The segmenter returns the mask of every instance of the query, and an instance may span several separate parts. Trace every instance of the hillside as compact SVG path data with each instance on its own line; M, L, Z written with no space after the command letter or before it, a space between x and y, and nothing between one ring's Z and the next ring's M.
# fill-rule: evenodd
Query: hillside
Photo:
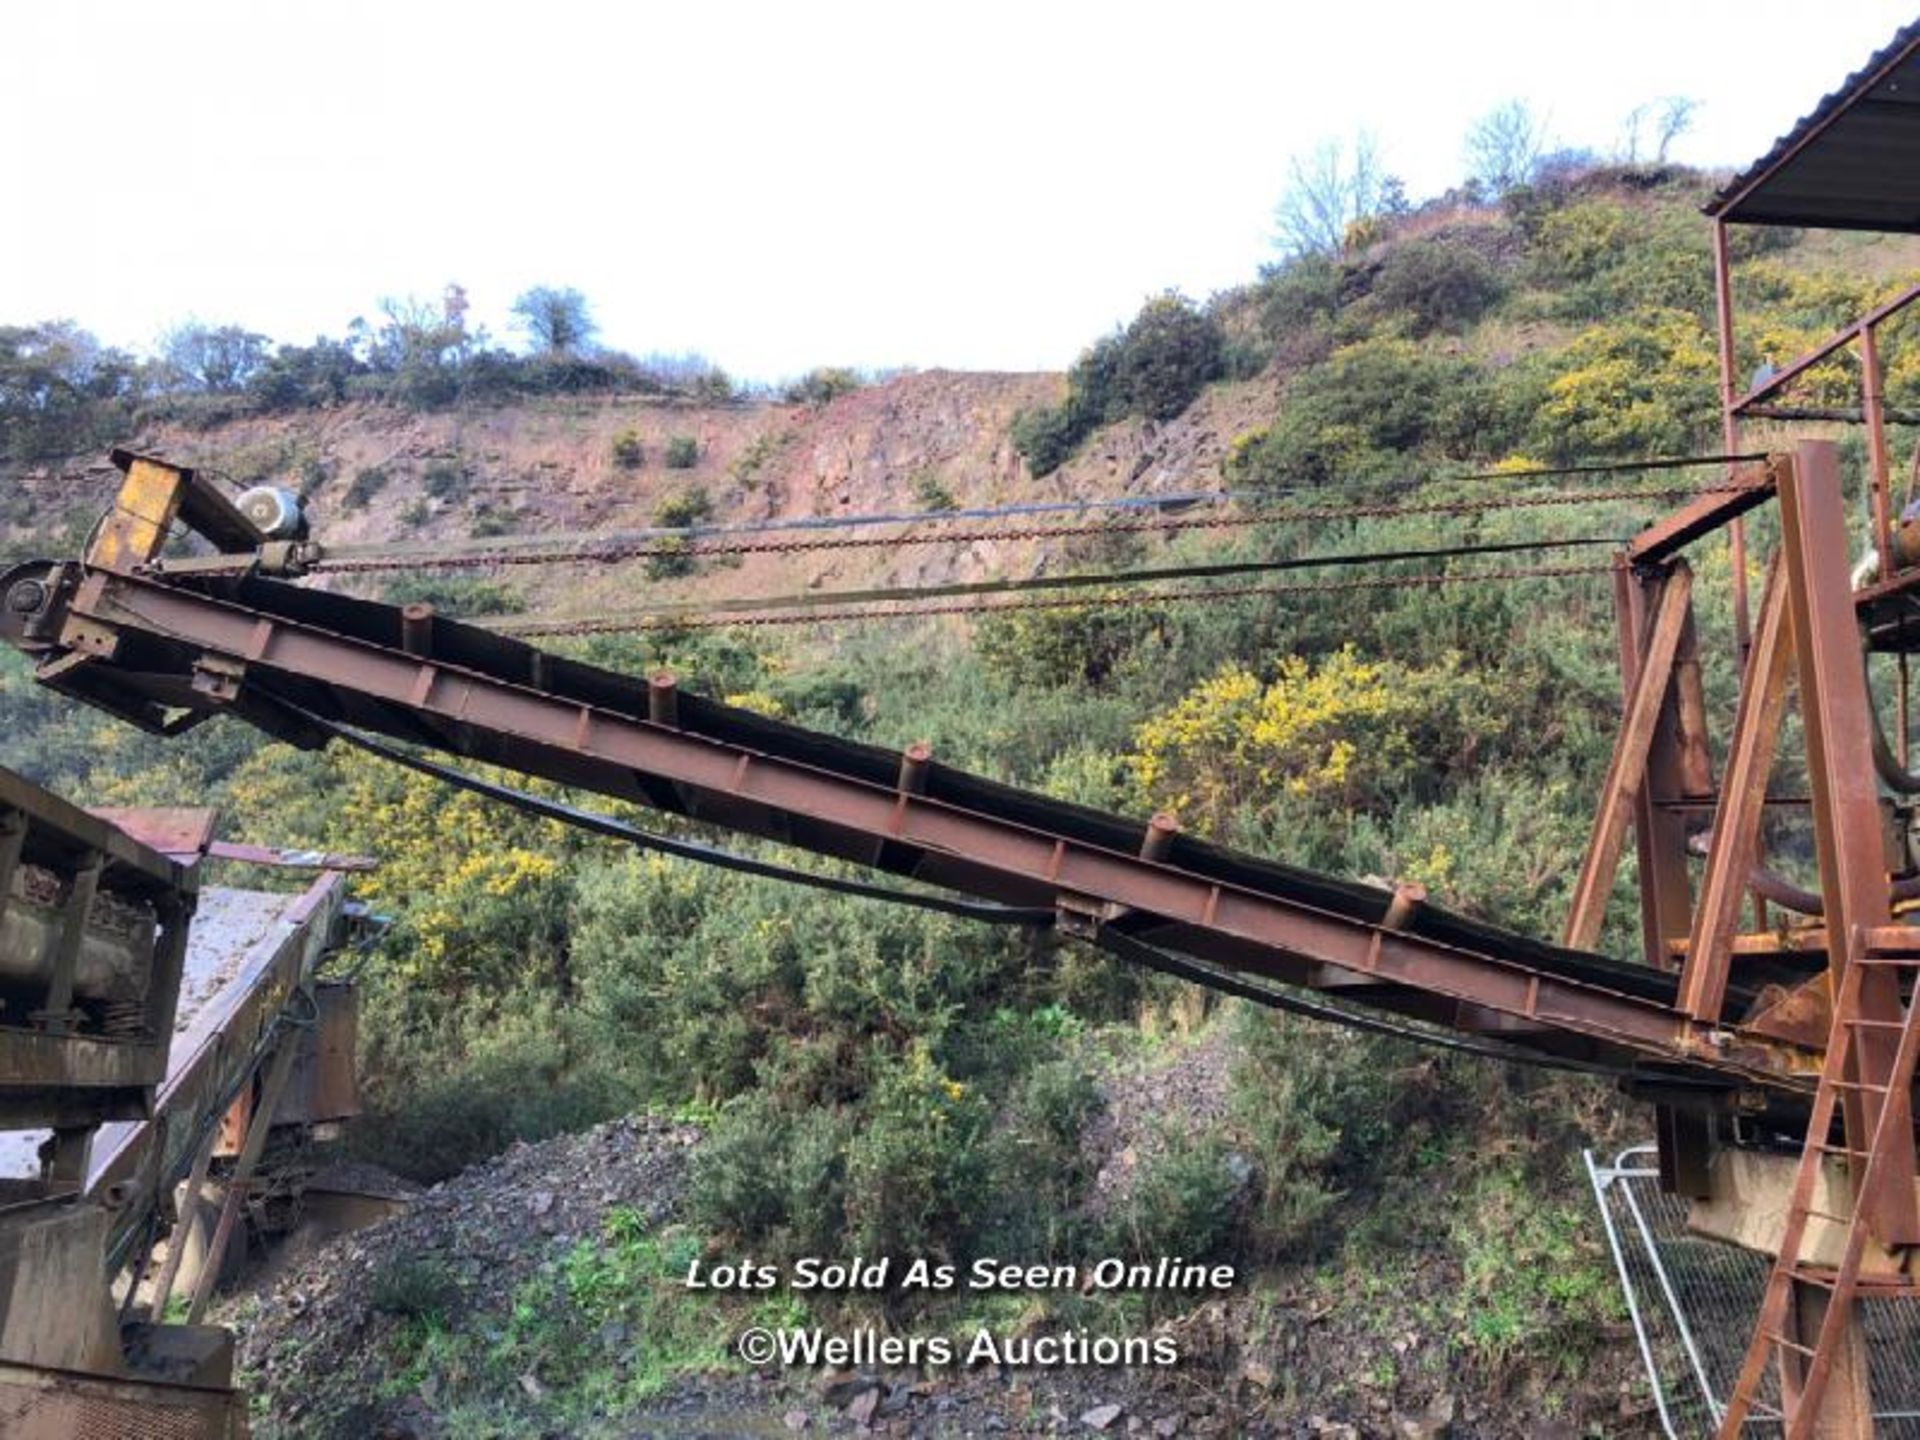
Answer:
M897 375L818 405L744 401L718 404L643 396L548 399L509 407L418 412L365 401L325 410L245 417L203 429L177 421L149 422L130 437L136 447L215 470L243 485L267 480L296 487L306 496L315 534L330 542L459 540L490 535L634 529L662 523L663 508L697 490L710 499L715 524L1073 499L1077 496L1215 489L1231 440L1272 409L1274 385L1260 380L1217 387L1174 421L1118 424L1064 468L1036 482L1014 451L1008 432L1018 411L1053 402L1062 388L1058 376L934 372ZM929 583L1027 571L1041 560L1033 546L984 544L968 549L868 550L795 561L762 556L690 583L658 586L661 594L755 593L827 584ZM78 533L110 498L117 474L101 455L77 455L59 462L18 465L0 476L12 496L3 543L23 555L48 535ZM589 610L597 594L592 576L570 583L565 608ZM667 465L668 446L684 436L697 447L690 466ZM638 444L640 462L622 465L614 456L622 436Z
M303 1264L260 1298L235 1303L266 1434L776 1433L785 1429L1467 1436L1652 1435L1655 1425L1577 1158L1644 1135L1649 1118L1598 1081L1509 1067L1225 1004L1066 943L642 857L342 752L296 753L224 724L160 743L38 693L11 654L0 669L0 759L88 803L220 803L233 837L380 854L359 892L396 924L367 966L359 1154L434 1187L410 1215ZM668 577L631 564L358 579L372 593L432 595L448 609L600 614L646 597L723 597L1215 560L1621 536L1716 472L1642 475L1628 461L1718 448L1717 383L1700 175L1601 169L1546 177L1489 206L1445 201L1376 220L1336 254L1297 257L1203 306L1161 296L1063 375L902 374L803 400L701 398L696 386L479 395L471 356L359 371L320 398L253 383L213 396L123 392L5 432L8 552L71 554L113 486L101 434L225 473L300 487L322 539L446 542L482 537L1237 488L1267 497L1222 534L1124 535L757 555ZM1364 590L1230 595L973 618L602 636L563 647L628 671L668 664L699 692L879 744L931 740L941 761L1134 815L1174 809L1188 829L1336 874L1418 880L1449 906L1544 936L1558 929L1619 709L1612 606L1598 549L1549 556L1565 573L1502 578L1470 561L1376 565ZM687 1265L858 1253L1067 1265L1179 1255L1238 1266L1232 1295L688 1295ZM1178 1335L1191 1362L1177 1373L868 1367L851 1376L742 1365L726 1344L746 1324ZM1741 366L1787 359L1920 271L1912 242L1743 234ZM1732 696L1725 551L1702 546L1699 609L1714 713ZM1890 398L1920 402L1920 344L1903 328L1885 337ZM1855 377L1836 364L1811 373L1803 397L1844 405ZM1599 484L1539 471L1578 460L1627 465ZM1637 955L1638 931L1618 903L1602 947Z

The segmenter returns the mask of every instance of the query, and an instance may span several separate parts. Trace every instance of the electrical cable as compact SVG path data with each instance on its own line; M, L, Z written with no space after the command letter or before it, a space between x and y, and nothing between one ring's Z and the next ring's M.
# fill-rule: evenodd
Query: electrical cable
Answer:
M1863 647L1862 658L1870 718L1871 753L1876 771L1881 781L1896 793L1905 796L1920 794L1920 777L1900 762L1888 740L1878 703L1873 699L1869 650Z
M1299 570L1372 566L1415 560L1442 560L1477 556L1618 545L1615 537L1588 536L1230 562L1083 574L965 582L928 586L905 586L670 603L627 612L619 618L659 623L680 616L713 616L787 610L829 609L835 606L1024 593L1049 590L1115 588L1172 580L1212 578ZM544 633L541 627L564 622L565 617L531 616L479 622L501 634Z
M276 697L274 702L304 723L365 752L454 787L544 818L660 853L720 868L859 898L882 900L987 923L1051 926L1056 918L1052 909L1004 906L912 891L801 870L698 842L659 835L600 813L514 789L406 752L351 728L337 725Z
M414 755L276 698L277 705L331 737L449 785L545 818L698 863L857 897L895 903L990 923L1053 926L1057 920L1054 910L966 901L802 871L700 843L663 837L602 814L523 792ZM1176 957L1117 932L1103 929L1093 942L1117 956L1155 970L1274 1008L1372 1033L1493 1059L1609 1078L1630 1078L1631 1069L1532 1052L1422 1029L1294 996L1204 963ZM1725 1090L1725 1082L1683 1076L1662 1078L1678 1084Z
M1103 927L1090 942L1129 962L1277 1010L1374 1034L1500 1061L1613 1079L1637 1078L1638 1073L1629 1068L1548 1054L1426 1029L1357 1012L1266 985L1208 963L1175 956L1126 934ZM1726 1082L1702 1077L1661 1075L1662 1083L1716 1090L1727 1090Z
M522 639L644 632L747 628L842 622L1079 609L1130 608L1191 601L1346 593L1475 582L1485 583L1609 575L1612 567L1597 565L1548 565L1462 572L1427 572L1361 579L1222 586L1173 587L1167 590L1025 599L996 603L965 601L919 605L896 605L886 609L812 610L733 616L689 616L614 615L573 620L518 616L512 631L500 630Z

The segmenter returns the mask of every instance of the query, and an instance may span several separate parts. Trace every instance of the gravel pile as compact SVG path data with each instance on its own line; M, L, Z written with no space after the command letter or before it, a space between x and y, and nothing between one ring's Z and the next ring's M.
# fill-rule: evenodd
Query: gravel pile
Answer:
M429 1273L443 1283L445 1322L452 1328L478 1310L505 1311L517 1289L546 1262L584 1238L598 1235L609 1210L630 1207L655 1225L672 1212L682 1192L689 1155L700 1134L696 1127L635 1115L577 1134L521 1145L415 1196L407 1212L331 1243L286 1272L258 1299L238 1302L224 1319L239 1332L239 1359L251 1389L269 1396L275 1420L295 1425L305 1411L363 1373L376 1339L397 1321L377 1303L397 1272Z

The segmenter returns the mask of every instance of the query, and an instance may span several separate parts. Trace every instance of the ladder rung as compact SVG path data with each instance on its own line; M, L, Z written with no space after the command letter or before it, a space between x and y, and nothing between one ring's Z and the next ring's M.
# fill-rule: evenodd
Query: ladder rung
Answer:
M1920 968L1920 957L1903 955L1873 953L1869 952L1855 957L1851 963L1855 963L1886 968Z
M1835 1079L1825 1082L1837 1088L1874 1093L1885 1094L1891 1093L1891 1087L1886 1085L1867 1082L1858 1082Z
M1914 1278L1902 1275L1857 1275L1851 1285L1858 1295L1871 1298L1877 1295L1883 1298L1912 1293L1917 1289ZM1838 1273L1831 1268L1794 1265L1788 1270L1794 1280L1832 1291L1839 1290Z
M1903 1020L1870 1019L1865 1017L1852 1017L1846 1019L1843 1023L1856 1027L1899 1031L1906 1028L1907 1022Z
M1920 1288L1913 1277L1904 1275L1861 1275L1857 1281L1857 1290L1862 1298L1889 1297L1895 1295L1910 1295Z
M1849 1146L1819 1141L1807 1141L1807 1146L1827 1154L1842 1155L1853 1158L1866 1159L1870 1158L1870 1152L1859 1150Z
M1826 1220L1845 1225L1850 1225L1854 1223L1854 1216L1842 1215L1808 1206L1802 1213L1807 1216Z
M1773 1332L1767 1332L1765 1338L1771 1343L1792 1350L1809 1357L1814 1356L1816 1352L1813 1348L1792 1340Z
M1796 1265L1790 1268L1790 1272L1795 1280L1804 1283L1812 1284L1831 1291L1838 1291L1838 1278L1835 1272Z

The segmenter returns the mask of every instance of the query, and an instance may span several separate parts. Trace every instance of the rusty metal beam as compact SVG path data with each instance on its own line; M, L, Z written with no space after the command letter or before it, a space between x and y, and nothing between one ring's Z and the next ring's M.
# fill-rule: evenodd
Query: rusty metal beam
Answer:
M1190 871L1172 859L1146 859L999 814L901 790L896 783L764 751L690 730L683 704L677 729L574 696L534 691L524 683L440 659L420 659L366 639L141 578L96 571L75 596L76 615L244 668L245 685L288 694L332 695L358 715L419 733L418 720L445 723L446 748L614 794L633 795L644 777L685 788L715 821L751 833L779 835L804 826L810 846L859 859L882 836L926 851L935 883L992 894L1079 894L1162 918L1190 954L1243 941L1281 965L1312 959L1668 1059L1694 1060L1800 1088L1810 1086L1817 1056L1721 1033L1677 1017L1664 1000L1514 958L1381 927L1288 895ZM462 628L448 624L450 654Z
M1653 801L1675 795L1714 793L1715 788L1704 681L1695 622L1691 610L1684 624L1676 653L1672 700L1672 752L1662 757L1673 768L1672 785L1651 784L1643 789L1642 798L1653 809ZM1658 782L1669 777L1654 775L1650 778Z
M1872 719L1849 575L1847 519L1836 450L1832 442L1804 442L1780 473L1779 493L1791 623L1805 730L1817 854L1834 981L1864 956L1863 933L1891 924L1891 897L1871 748ZM1909 1093L1882 1094L1870 1089L1851 1089L1844 1116L1849 1145L1863 1153L1870 1148L1882 1105L1895 1109L1892 1149L1875 1173L1887 1179L1859 1201L1875 1238L1887 1244L1920 1244L1920 1212L1914 1200L1915 1157ZM1873 1023L1852 1045L1854 1085L1885 1087L1899 1042L1889 1024L1902 1016L1898 976L1878 966L1861 980L1861 1015Z
M1670 964L1668 942L1686 935L1690 926L1693 900L1688 843L1689 821L1684 814L1658 803L1666 797L1691 792L1690 776L1713 786L1712 764L1706 731L1704 694L1689 691L1701 689L1695 619L1689 604L1676 650L1673 684L1659 712L1647 757L1645 776L1634 801L1633 819L1640 880L1644 963L1657 968ZM1635 614L1644 616L1654 603L1650 578L1637 575Z
M64 1034L70 1029L76 965L91 915L106 858L97 852L87 856L71 878L68 894L61 910L60 929L54 962L42 1009L31 1017L51 1033Z
M1741 428L1734 407L1735 366L1731 264L1725 221L1716 219L1712 226L1712 250L1714 263L1721 399L1723 416L1723 443L1726 454L1737 454ZM1750 634L1745 528L1744 521L1736 517L1730 524L1730 565L1732 572L1736 654L1744 666Z
M1686 545L1758 507L1772 496L1776 484L1771 461L1742 467L1731 475L1723 488L1701 494L1637 534L1625 547L1631 563L1642 566L1662 563L1676 556Z
M186 1324L198 1324L216 1284L239 1212L272 1127L274 1116L291 1074L299 1049L298 1035L290 1032L282 1037L262 1082L258 1104L253 1112L240 1153L226 1181L222 1208L190 1300Z
M1563 943L1574 949L1591 949L1599 937L1616 873L1630 809L1644 788L1648 754L1663 707L1667 704L1677 652L1689 610L1692 575L1682 562L1664 579L1654 621L1631 681L1625 718L1615 745L1564 930Z
M1914 285L1850 324L1773 374L1760 384L1731 402L1729 409L1736 415L1781 390L1795 379L1861 336L1865 331L1889 319L1920 298L1920 285Z
M1735 933L1747 879L1756 861L1764 796L1785 708L1792 641L1784 573L1776 552L1763 589L1758 625L1741 685L1722 799L1716 814L1708 860L1689 937L1679 999L1681 1010L1699 1020L1716 1023L1723 1008Z
M197 1220L201 1196L220 1135L219 1128L208 1126L204 1137L196 1149L175 1220L169 1233L166 1256L153 1288L149 1316L156 1323L163 1322L188 1241Z
M1871 321L1860 326L1862 408L1868 433L1870 498L1875 550L1879 556L1881 573L1890 575L1897 568L1894 551L1894 522L1890 484L1891 469L1885 425L1884 383L1876 329Z

